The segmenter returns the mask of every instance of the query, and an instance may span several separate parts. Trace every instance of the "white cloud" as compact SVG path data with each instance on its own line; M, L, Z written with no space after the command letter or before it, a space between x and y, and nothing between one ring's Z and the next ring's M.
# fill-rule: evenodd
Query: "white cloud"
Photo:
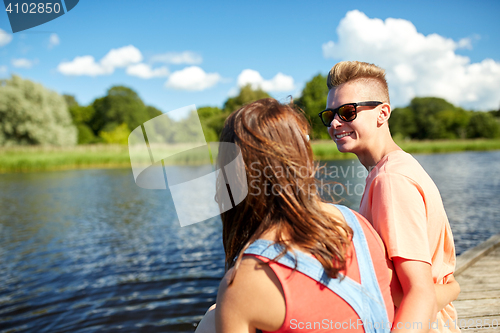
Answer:
M218 83L223 78L217 73L207 73L199 67L195 66L191 66L175 72L171 74L165 85L167 88L171 88L181 90L201 91L211 87Z
M384 21L376 18L370 19L362 12L355 10L347 13L337 28L338 42L331 41L324 43L322 47L324 57L339 60L357 60L373 63L385 69L391 93L391 100L394 105L406 105L414 96L434 96L444 98L451 102L468 108L481 109L497 109L500 101L500 63L490 59L486 59L478 63L472 63L468 57L458 55L455 51L461 48L473 48L470 38L464 38L457 42L451 39L436 34L424 35L418 32L415 26L409 20L389 18Z
M126 72L128 75L135 76L145 79L147 79L155 77L165 77L169 75L169 71L167 67L164 66L153 69L152 70L151 66L143 63L138 63L140 64L131 65L127 67Z
M0 66L0 75L6 74L8 71L8 70L7 66Z
M111 50L102 58L100 62L103 67L108 68L127 67L128 65L141 62L143 58L141 52L136 48L132 45L131 45L120 48Z
M170 52L163 54L156 55L151 57L151 62L155 63L156 62L160 62L168 64L188 64L192 65L201 64L203 59L199 54L189 51L182 52Z
M12 35L1 29L0 30L0 47L1 47L9 43L12 39Z
M56 33L52 33L49 38L49 48L53 48L53 47L58 45L60 44L60 40L57 34Z
M458 41L457 47L461 49L467 49L472 50L472 42L470 38L463 38Z
M239 75L237 79L237 83L239 87L246 86L244 85L250 84L253 89L261 88L261 89L269 92L278 91L289 91L294 89L294 79L290 76L285 75L281 73L276 74L272 79L268 80L263 79L259 72L249 69L244 69Z
M90 56L82 56L80 57L76 57L73 61L60 63L57 68L58 71L65 75L80 76L84 75L89 76L96 76L100 75L109 74L113 71L107 72L100 64L96 63L94 57Z
M96 62L93 56L88 55L75 57L74 61L60 63L57 68L59 72L65 75L72 75L81 76L79 75L95 76L108 74L112 74L116 68L127 67L130 65L141 62L143 58L141 53L138 49L131 45L120 48L111 50L101 59L99 63Z
M34 61L24 58L20 58L16 59L12 59L12 65L17 68L24 68L28 69L32 67L37 61L36 60L32 60Z

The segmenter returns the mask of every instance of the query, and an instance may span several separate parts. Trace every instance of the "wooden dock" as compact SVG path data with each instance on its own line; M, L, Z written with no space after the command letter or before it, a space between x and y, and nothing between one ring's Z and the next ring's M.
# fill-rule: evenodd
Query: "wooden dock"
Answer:
M461 292L457 300L453 302L458 314L458 324L463 332L500 333L500 234L497 234L474 248L467 251L460 255L457 259L457 265L455 273L456 278L459 283L461 288Z

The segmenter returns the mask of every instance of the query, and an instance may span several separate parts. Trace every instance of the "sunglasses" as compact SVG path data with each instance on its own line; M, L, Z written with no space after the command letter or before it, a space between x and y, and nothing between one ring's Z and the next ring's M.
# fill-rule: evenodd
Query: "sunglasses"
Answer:
M352 103L348 103L341 106L335 109L327 109L319 113L319 116L326 127L330 127L333 120L336 114L338 114L340 119L346 122L350 122L356 119L357 113L357 106L377 106L384 103L377 101L365 101L367 102Z

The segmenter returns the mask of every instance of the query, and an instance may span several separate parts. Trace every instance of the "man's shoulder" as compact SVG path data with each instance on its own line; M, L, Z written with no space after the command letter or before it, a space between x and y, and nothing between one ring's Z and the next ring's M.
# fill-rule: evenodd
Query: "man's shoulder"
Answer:
M417 160L410 154L403 151L403 150L399 150L390 153L385 159L382 164L375 167L374 174L374 178L381 176L386 177L399 176L403 176L417 182L424 177L429 177L427 173Z
M414 187L420 192L426 196L431 196L436 198L440 197L439 191L435 183L431 177L413 156L401 150L395 154L391 153L383 165L377 171L376 169L371 181L380 184L398 184L399 189L405 187L405 184L409 186Z

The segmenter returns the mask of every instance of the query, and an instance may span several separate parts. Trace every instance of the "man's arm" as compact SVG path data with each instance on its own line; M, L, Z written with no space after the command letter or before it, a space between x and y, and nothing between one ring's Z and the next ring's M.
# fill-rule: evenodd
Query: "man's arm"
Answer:
M447 282L444 284L434 284L436 294L437 302L437 308L439 312L447 305L456 300L460 292L460 286L458 282L454 279L453 275L450 275ZM391 292L394 304L398 308L399 308L404 295L397 277L393 277L391 281ZM390 274L393 273L393 269L389 269Z
M455 279L453 275L450 275L446 284L435 284L435 288L437 299L437 303L438 311L440 311L447 305L453 301L456 300L460 292L460 285Z
M431 321L433 321L438 311L436 299L436 292L434 287L430 264L420 261L406 259L394 256L393 260L395 269L404 294L400 306L397 311L393 327L393 332L400 332L425 333L429 331Z

